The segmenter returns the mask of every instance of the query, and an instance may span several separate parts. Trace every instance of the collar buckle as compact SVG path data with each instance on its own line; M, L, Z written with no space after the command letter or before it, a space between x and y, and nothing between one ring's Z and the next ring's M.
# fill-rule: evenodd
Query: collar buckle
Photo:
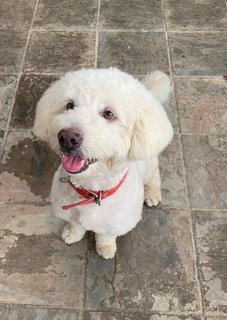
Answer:
M99 206L101 205L102 195L103 191L99 191L98 193L95 193L89 190L88 192L89 194L85 197L88 198L94 198L93 201L95 203L99 205Z

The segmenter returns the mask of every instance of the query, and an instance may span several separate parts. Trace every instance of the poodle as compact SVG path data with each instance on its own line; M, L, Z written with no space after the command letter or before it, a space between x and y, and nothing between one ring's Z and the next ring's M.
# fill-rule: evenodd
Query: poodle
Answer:
M168 100L171 89L169 77L161 71L156 71L150 74L141 82L130 75L115 68L105 69L83 69L67 73L48 88L43 95L37 105L34 127L34 132L37 137L49 143L50 147L61 156L61 164L55 174L51 190L51 201L54 212L57 217L67 222L62 233L62 238L66 244L71 244L81 240L87 230L94 231L96 240L96 249L99 254L106 259L113 258L116 252L116 238L127 233L135 227L141 218L144 200L148 206L156 206L161 199L160 177L158 162L158 155L171 141L173 134L173 129L163 106Z

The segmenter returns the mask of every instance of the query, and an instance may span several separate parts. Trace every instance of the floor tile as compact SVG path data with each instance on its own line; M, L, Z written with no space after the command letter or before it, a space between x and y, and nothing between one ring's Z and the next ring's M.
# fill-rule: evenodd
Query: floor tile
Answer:
M184 180L185 180L184 173L182 155L183 151L178 136L175 136L171 143L163 153L159 156L159 160L161 177L162 200L160 205L174 208L187 208L186 195L186 186Z
M19 87L17 91L16 97L13 109L11 120L10 127L15 128L31 128L34 124L35 110L37 103L46 89L50 86L51 83L57 79L57 76L27 75L23 75L20 80Z
M53 30L59 30L74 29L79 27L94 28L96 27L97 14L98 8L98 0L88 0L78 1L64 0L64 6L61 0L55 0L54 2L50 0L41 0L38 7L33 27L36 28L47 28Z
M227 212L196 212L193 214L196 233L196 241L199 258L200 277L202 284L202 292L204 300L205 308L208 311L215 311L224 312L227 314L227 245Z
M12 106L12 101L17 79L15 76L8 76L0 75L0 127L1 129L5 129L7 124L9 114L11 106Z
M103 0L101 2L100 15L99 28L102 29L137 29L143 29L151 31L164 31L164 22L162 14L161 3L159 0L152 1L152 11L151 8L151 2L148 0L141 2L134 0L130 1L126 1L116 0L118 1Z
M98 67L118 67L124 71L128 72L135 75L145 75L153 70L159 69L165 72L169 70L165 37L164 33L138 32L100 32L99 37Z
M224 0L214 0L198 1L190 0L185 2L184 0L178 0L176 6L176 2L172 0L165 0L165 13L167 25L167 30L182 31L215 31L226 30L227 18L226 5Z
M77 244L70 246L64 244L59 235L59 227L60 221L55 221L50 207L34 205L15 206L11 205L1 205L1 215L0 219L2 227L6 223L4 229L0 231L1 235L0 244L0 280L1 284L0 299L0 303L6 303L42 305L62 308L69 307L78 308L82 306L83 294L83 281L84 263L86 248L86 239Z
M149 315L145 315L138 313L130 313L132 314L127 313L107 312L85 312L85 319L83 320L197 320L201 319L199 317L185 316L160 315L156 314Z
M227 82L221 78L198 78L200 79L192 78L175 78L175 83L176 97L181 128L181 133L204 134L222 134L227 133Z
M32 20L33 12L35 7L36 1L34 0L18 0L16 1L10 0L6 1L1 1L0 8L1 15L0 20L0 29L5 29L24 30L28 30L30 26Z
M187 177L189 190L189 194L191 201L191 206L194 208L204 208L219 209L227 207L227 194L226 190L227 180L227 168L226 164L227 148L227 136L183 136L184 151L185 157Z
M180 75L185 76L190 75L199 76L222 76L226 69L227 41L227 33L193 33L169 33L169 37L170 49L172 59L173 73L176 75Z
M16 73L19 71L23 52L25 47L26 41L26 37L27 37L25 33L23 33L11 30L0 30L0 41L1 45L0 50L0 72L7 73Z
M153 209L144 208L143 219L135 229L126 235L118 239L118 249L116 259L116 263L113 261L101 261L97 254L91 251L88 257L87 282L86 293L86 307L94 309L99 308L121 308L125 309L134 308L142 312L144 309L157 311L196 310L198 306L197 288L194 271L193 252L191 238L189 217L187 212L183 210L179 211L175 210Z
M51 73L64 72L84 67L94 67L95 51L95 32L73 32L69 33L61 32L33 32L30 41L25 62L25 72L42 72Z
M3 161L0 173L0 201L34 201L39 202L44 200L48 200L51 185L54 173L59 165L59 159L46 143L38 141L30 132L15 131L11 131L8 136Z
M0 314L1 320L80 320L79 313L76 311L63 310L55 309L50 309L34 308L36 307L30 308L21 308L7 309L3 307L1 308L0 306Z

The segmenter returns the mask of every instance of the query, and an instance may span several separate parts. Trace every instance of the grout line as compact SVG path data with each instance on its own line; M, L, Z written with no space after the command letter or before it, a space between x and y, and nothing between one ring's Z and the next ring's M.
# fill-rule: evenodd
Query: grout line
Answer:
M0 307L3 307L11 311L19 309L38 309L55 310L73 311L81 312L79 311L82 309L78 308L72 307L67 307L51 305L27 304L18 303L0 302Z
M175 34L173 33L180 34L217 34L226 33L226 30L225 29L221 30L215 30L217 31L213 30L175 30L171 29L173 30L168 30L168 33Z
M212 209L208 208L196 208L182 207L178 207L161 205L155 208L159 209L168 210L182 211L182 210L186 211L199 212L203 213L212 212L227 212L227 209L223 208L216 208ZM49 201L25 201L0 201L0 205L9 205L7 206L14 205L22 205L26 206L30 205L39 206L46 206L51 205L51 202ZM145 207L147 206L145 204L143 208L149 209L149 207Z
M187 78L185 79L189 78L194 79L192 78L199 79L203 78L212 79L219 79L223 80L224 83L223 75L173 75L173 78L179 79L183 78L183 79Z
M163 28L157 29L151 30L153 29L110 29L100 28L99 30L103 32L117 32L134 33L132 32L139 33L164 33L165 31L165 27ZM223 28L223 30L212 31L206 30L208 31L198 30L185 31L183 30L168 30L168 33L185 34L215 34L226 33L226 32ZM165 0L160 0L163 1Z
M38 202L32 201L28 202L30 201L0 201L0 205L5 205L10 207L11 206L35 206L39 207L50 206L51 204L51 202L49 201Z
M227 313L222 311L206 311L206 317L212 318L212 320L222 320L218 318L220 318L227 319Z
M33 28L32 26L31 30L34 32L47 33L51 32L56 33L54 32L64 33L85 32L94 32L98 29L96 28L90 28L86 26L77 26L73 27L57 28L53 29L46 27L48 28L44 28L36 26ZM163 33L165 32L164 28L152 29L151 28L147 29L140 28L138 29L126 29L128 28L120 29L122 28L114 29L104 28L100 27L98 31L109 32L126 32L130 33L134 32L139 33L139 32L150 33ZM220 30L176 30L174 29L168 30L168 33L175 34L173 33L180 34L217 34L226 33L226 31L224 28ZM14 29L7 29L5 30L10 30L17 31L19 30L12 28Z
M223 27L223 30L177 30L171 29L173 30L168 30L169 33L184 34L215 34L226 33L226 31Z
M61 76L65 74L65 72L42 72L36 71L28 72L30 71L25 71L24 70L23 75L30 76L36 75L41 76ZM18 74L13 74L4 72L0 72L0 76L1 75L13 76L18 77Z
M188 79L186 78L193 79L215 79L223 80L223 75L181 75L172 74L173 79ZM30 71L25 71L24 70L23 75L30 76L59 76L59 77L64 75L66 73L64 72L42 72L36 71L28 72ZM0 70L0 75L3 76L13 76L18 77L18 75L17 73L13 73L1 72ZM145 77L148 75L146 74L132 74L132 76L137 77Z
M79 319L77 320L85 320L85 310L79 310Z
M179 134L181 135L179 136L187 136L202 137L212 137L223 136L227 136L227 132L219 133L190 133L184 132Z
M108 32L113 32L134 33L164 33L165 29L164 28L154 29L142 29L144 28L138 29L111 29L99 27L99 31L110 33ZM214 31L210 30L168 30L169 33L184 34L215 34L226 33L225 29L221 30ZM97 27L96 29L88 28L84 28L76 27L78 28L70 29L71 28L65 29L58 29L54 30L50 29L44 29L38 28L40 29L35 28L32 30L39 32L77 32L81 31L88 32L97 30Z
M29 28L26 42L24 50L21 61L19 72L17 78L17 82L15 87L14 96L12 100L11 107L11 109L8 116L8 120L6 126L5 132L2 145L2 150L5 150L4 149L6 142L8 134L10 127L11 118L15 101L17 92L18 90L21 77L22 77L24 64L27 51L29 42L31 35L32 30L32 26L34 22L35 16L38 6L39 0L36 0L36 4L34 10L30 26L30 28ZM4 151L3 151L1 156L2 157L4 153Z
M67 29L69 30L59 29L55 30L49 29L41 29L31 28L31 32L40 33L40 34L49 33L56 33L71 34L80 32L80 33L84 32L89 33L95 33L95 32L97 28L93 29Z
M83 32L95 32L96 30L96 28L90 27L92 28L80 26L71 27L59 28L52 29L47 27L48 28L42 27L38 27L36 26L32 28L33 33L34 32L41 33L66 33Z
M192 244L192 248L194 257L193 258L193 262L195 273L195 279L197 284L198 294L198 298L203 318L204 316L205 318L205 311L203 298L202 291L202 286L199 275L199 258L197 253L196 240L196 236L194 231L193 224L192 210L193 210L191 202L189 195L189 187L186 172L186 163L184 149L183 139L183 135L180 135L181 144L182 150L182 158L183 164L184 178L186 194L187 202L189 206L190 210L189 211L190 228ZM179 112L178 108L178 104L176 102L177 113Z
M32 127L26 128L20 128L14 127L16 128L9 128L9 130L7 131L11 132L9 131L13 131L16 132L14 131L21 132L25 132L32 133L33 131L32 132Z
M122 307L120 308L115 308L109 307L111 308L105 307L100 307L96 309L92 308L86 308L86 311L91 312L97 313L100 312L105 312L109 313L113 312L127 315L133 313L137 315L153 315L155 314L167 316L201 316L201 312L197 311L164 311L156 310L149 308L140 309L136 308L128 308L126 309Z
M18 75L18 74L16 71L15 73L11 72L7 73L9 72L0 71L0 75L3 76L12 76L17 77Z
M101 0L98 0L97 16L96 34L95 50L95 68L97 68L98 59L98 55L99 41L99 22L100 14Z
M86 235L83 237L86 238L86 251L84 255L83 275L82 288L83 286L83 295L82 308L83 318L84 316L84 311L86 311L86 299L87 289L86 291L87 285L87 273L88 265L89 247L89 236L88 238L87 233L86 231Z
M83 285L82 283L83 291L83 297L82 310L85 311L86 309L86 299L87 289L86 291L87 285L87 274L88 262L89 248L88 250L89 246L89 240L88 236L86 240L87 245L86 250L84 257L84 264L83 268L84 266L83 272L84 270L83 277Z
M182 151L181 154L181 158L183 174L186 196L186 201L189 207L189 213L190 229L192 245L193 255L193 262L195 273L195 279L197 284L198 294L198 300L202 314L202 316L205 316L204 306L202 292L201 284L199 276L198 259L195 236L193 227L192 210L194 210L192 207L189 195L189 188L187 178L186 166L186 162L184 152L183 136L196 136L192 134L182 134L181 131L182 131L181 126L179 119L179 111L178 104L176 100L176 95L175 86L173 85L174 89L174 93L176 105L176 110L178 115L179 127L180 131L179 138L179 143L181 146ZM197 208L196 211L198 210Z
M173 71L171 59L171 55L170 51L169 40L167 29L167 24L165 16L165 7L164 0L161 0L162 12L164 23L164 30L166 42L167 52L169 66L170 76L172 81L172 85L174 86L173 79ZM178 119L178 114L177 117ZM178 121L179 123L179 118Z
M175 85L173 75L172 63L171 59L171 55L170 50L168 33L167 28L167 24L165 14L165 0L161 0L162 8L162 12L164 21L165 33L167 50L169 67L170 69L170 76L172 81L173 95L175 105L176 109L176 116L178 124L179 132L177 136L179 145L179 148L181 148L181 162L183 173L183 179L185 188L186 196L186 204L189 209L190 207L189 197L188 193L186 177L186 169L183 157L183 149L182 136L181 132L182 132L180 123L179 114L177 106L176 94L175 89Z
M202 286L200 277L199 272L199 259L197 251L196 240L196 232L194 228L193 220L193 216L191 210L190 212L190 226L192 238L192 243L194 255L195 261L194 259L194 263L196 280L198 288L199 299L201 310L203 314L204 318L205 316L205 309L202 292Z
M100 31L108 33L115 32L115 33L119 32L126 33L164 33L164 28L156 29L152 30L152 29L122 29L118 28L120 29L112 29L100 28Z
M98 30L98 31L107 32L113 32L136 33L141 33L139 32L146 33L164 33L164 29L158 29L154 30L146 29L106 29L99 26L100 8L100 4L101 0L99 0L98 5L97 23L96 28L84 28L78 27L71 29L73 28L61 29L56 29L36 28L36 27L31 30L38 33L51 33L60 32L65 33L84 32L94 32Z
M192 211L190 199L189 194L189 190L187 181L186 166L184 155L183 139L182 138L182 137L187 134L182 134L181 131L181 126L179 116L179 111L177 105L175 86L174 81L173 82L173 93L176 107L176 111L179 129L178 142L181 149L181 153L180 154L182 169L184 186L185 188L186 204L188 207L189 217L190 229L192 245L193 257L193 263L194 267L195 279L197 285L198 293L198 302L200 306L200 310L202 313L202 318L204 315L204 308L202 294L201 285L199 279L198 259L196 251L196 246L194 232L193 232ZM188 134L193 136L195 136L192 134Z
M201 315L200 312L196 311L164 311L149 309L142 309L138 310L137 308L126 308L128 309L122 308L107 308L103 307L95 309L91 308L86 308L86 310L84 310L80 308L76 308L72 306L63 307L59 306L49 305L44 305L13 303L12 304L7 302L6 303L2 302L1 301L0 306L1 307L3 307L9 310L13 310L23 308L28 309L32 309L36 308L39 309L56 310L73 311L82 312L80 311L97 312L95 313L102 312L106 312L110 313L111 312L122 313L126 315L132 313L132 312L137 314L146 315L151 314L151 315L156 313L162 315L182 316Z
M191 211L198 212L227 212L227 209L225 208L212 208L214 209L210 208L191 208Z
M173 80L173 73L170 48L167 24L165 13L165 0L161 0L163 16L164 20L165 32L167 47L168 58L170 67L170 75L172 80L173 92L175 102L177 117L179 129L179 134L178 138L179 146L181 149L181 159L183 178L185 190L186 201L186 205L190 208L191 208L191 204L189 194L189 190L186 172L186 163L184 155L184 149L182 135L182 130L179 115L179 111L177 102L176 97L176 93L175 84ZM202 316L205 316L204 304L203 301L201 285L199 277L198 258L196 250L196 245L195 236L193 228L193 224L192 215L191 209L189 209L189 218L191 238L192 243L193 257L193 263L194 267L195 279L197 285L198 295L198 301L200 309L200 312L202 312Z

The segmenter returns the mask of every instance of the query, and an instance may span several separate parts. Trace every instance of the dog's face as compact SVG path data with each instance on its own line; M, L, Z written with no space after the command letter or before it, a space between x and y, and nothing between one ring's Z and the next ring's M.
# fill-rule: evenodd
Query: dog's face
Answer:
M81 70L69 73L52 85L43 95L37 107L34 131L37 136L48 142L57 153L63 154L62 166L70 173L85 175L93 175L110 170L117 170L118 166L124 165L133 160L148 158L159 153L168 143L172 135L172 129L164 111L161 106L141 83L132 77L116 69L96 69Z

